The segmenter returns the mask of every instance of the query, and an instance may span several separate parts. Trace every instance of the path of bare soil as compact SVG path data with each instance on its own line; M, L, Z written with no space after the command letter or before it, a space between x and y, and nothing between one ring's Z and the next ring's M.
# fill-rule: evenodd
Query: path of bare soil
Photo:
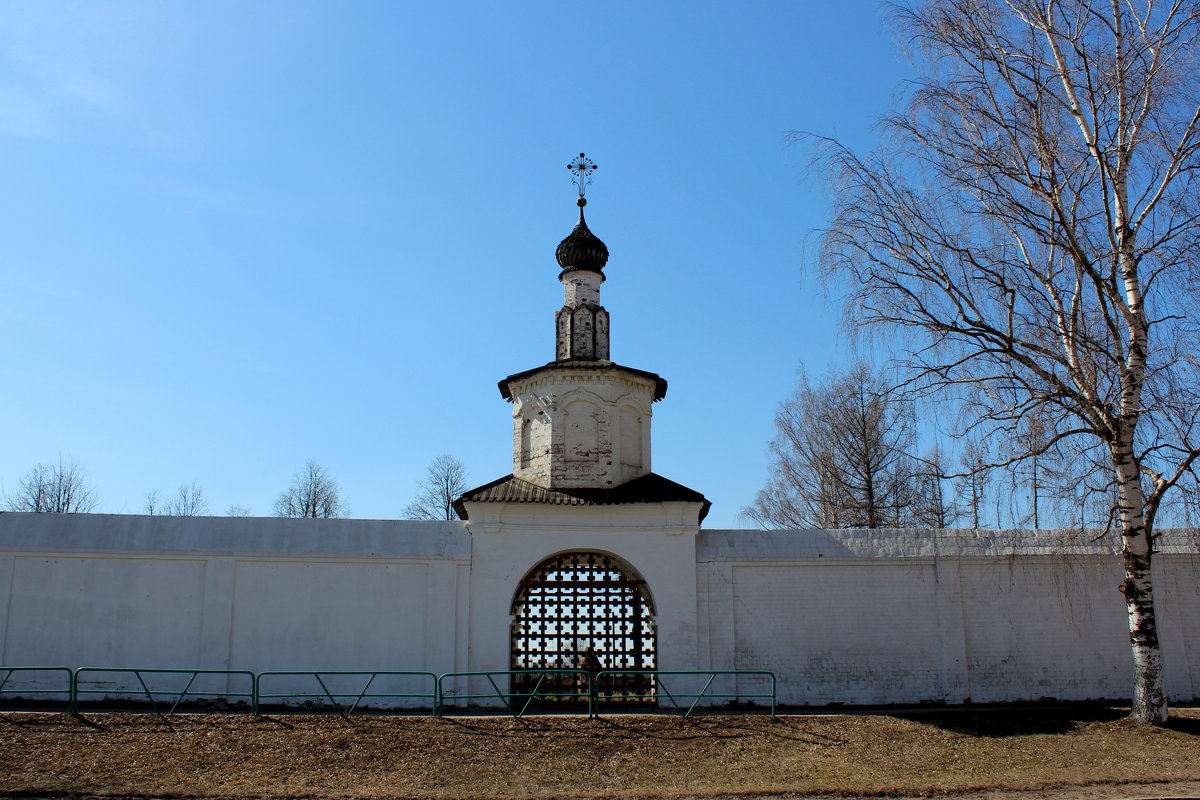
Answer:
M1200 797L1200 709L1176 710L1168 728L1135 726L1117 708L1071 707L872 715L768 717L726 716L686 720L662 716L626 716L592 720L570 717L532 719L297 716L98 714L0 713L0 797L214 798L277 800L285 798L421 798L700 798L969 796L978 800L1033 798Z

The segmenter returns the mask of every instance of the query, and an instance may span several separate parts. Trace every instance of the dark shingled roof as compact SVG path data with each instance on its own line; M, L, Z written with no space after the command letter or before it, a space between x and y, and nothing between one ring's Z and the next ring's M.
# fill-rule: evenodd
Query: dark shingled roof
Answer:
M510 381L526 378L539 372L558 369L597 370L615 370L652 380L655 384L653 402L664 399L667 389L667 381L656 373L623 366L607 360L575 359L550 362L544 365L510 375L498 382L499 389L504 400L512 401L512 395L509 385Z
M453 502L454 509L461 519L467 519L464 502L489 502L532 503L580 506L597 506L665 502L694 502L703 504L697 522L703 521L712 505L701 493L656 474L651 473L610 489L591 488L581 489L547 489L509 475L466 492Z

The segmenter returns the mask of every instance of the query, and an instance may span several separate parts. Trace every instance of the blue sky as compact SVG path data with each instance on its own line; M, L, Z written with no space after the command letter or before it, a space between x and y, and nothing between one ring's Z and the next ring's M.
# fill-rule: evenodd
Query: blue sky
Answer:
M577 214L566 162L583 150L601 166L589 191L588 222L612 251L602 298L612 317L613 360L664 375L671 387L654 415L654 471L704 492L715 503L707 525L728 528L764 481L773 414L803 363L812 374L847 359L836 302L806 269L806 242L828 219L828 197L787 133L802 130L840 137L860 150L874 146L874 123L909 73L874 2L625 3L191 2L37 2L9 2L0 23L0 320L5 390L0 397L0 496L36 463L70 458L85 467L105 512L140 512L146 491L197 482L217 514L235 502L265 516L293 473L310 457L328 467L357 517L399 517L431 459L446 452L465 461L474 485L511 472L511 408L496 391L496 380L553 359L553 313L563 302L553 252Z

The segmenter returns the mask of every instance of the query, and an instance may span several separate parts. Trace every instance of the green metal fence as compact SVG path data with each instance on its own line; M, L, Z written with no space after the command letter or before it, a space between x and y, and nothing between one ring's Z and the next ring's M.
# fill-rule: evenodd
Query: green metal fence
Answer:
M22 697L33 695L61 695L61 699L69 704L73 703L73 694L74 682L71 670L66 667L35 667L0 667L0 695L4 694L8 686L7 692ZM48 674L62 679L62 683L51 688L31 688L21 685L19 680L12 680L14 674L24 675L36 673Z
M518 719L528 713L536 700L558 701L557 714L564 710L562 702L575 700L590 709L592 684L589 671L580 669L530 669L524 670L460 672L442 674L438 679L439 703L436 716L444 716L448 704L457 705L459 701L467 701L467 707L476 705L472 700L500 700L509 713ZM467 684L466 692L445 689L448 679L459 679ZM491 689L482 693L472 692L471 683L480 684L484 678ZM514 683L526 684L528 689L513 688ZM497 684L497 678L501 678L501 684Z
M767 670L708 670L692 671L552 669L455 672L441 674L417 671L270 671L84 667L73 671L66 667L0 667L0 705L6 696L19 700L34 695L55 695L66 701L66 710L74 714L85 698L147 700L152 711L164 714L158 700L175 698L165 713L174 713L186 699L210 699L214 701L246 700L251 714L259 714L264 701L314 699L344 715L351 715L376 699L415 700L436 716L493 704L517 718L537 712L600 714L628 710L631 700L673 710L687 717L703 707L738 701L768 701L772 717L777 709L776 675ZM649 676L647 692L630 694L627 690L605 695L606 678ZM40 673L43 680L21 685L20 677ZM279 687L288 679L308 681L308 686ZM307 710L291 704L277 703L279 710L293 712ZM739 687L747 680L758 683L759 691L744 691ZM411 679L416 687L387 685Z
M229 670L83 667L75 670L72 680L70 711L74 714L83 695L98 695L105 699L135 697L146 698L156 713L161 713L156 697L174 697L175 701L166 713L173 714L185 697L218 699L243 698L249 702L249 712L257 714L257 679L253 671ZM210 676L224 677L226 686L217 688L194 687L198 678L202 680ZM237 691L230 688L230 678L244 678L248 683L245 691ZM132 676L136 679L138 688L127 689L128 682L111 680L119 676ZM167 688L157 682L165 678L176 686ZM96 681L99 676L107 676L110 680Z
M604 676L641 675L651 676L653 683L653 691L638 695L625 694L615 699L620 701L639 700L656 701L659 707L664 707L664 699L685 717L691 716L704 700L769 700L771 717L776 716L777 696L777 681L773 672L761 670L661 671L657 670L603 670L594 674L593 687L601 687ZM739 691L736 682L742 679L759 679L765 682L770 691L749 692ZM703 679L705 683L696 691L687 691L688 687L675 686L675 691L671 690L670 681L663 678L679 679L683 683L687 683L686 678ZM599 716L606 699L593 690L591 712L592 716ZM732 691L715 691L713 684L720 678L733 679L735 683ZM685 710L680 700L692 700Z
M427 702L432 714L438 713L439 681L437 674L428 672L404 671L269 671L257 674L256 688L256 707L261 708L264 701L271 700L314 698L324 699L339 713L345 716L353 714L364 701L377 698L404 699L418 699ZM389 691L371 691L376 678L420 678L422 684L428 678L428 691L405 692ZM289 691L270 693L264 691L264 684L277 683L284 678L311 678L318 691ZM347 691L339 691L347 678L362 679L361 689ZM353 702L346 706L338 700L353 698Z

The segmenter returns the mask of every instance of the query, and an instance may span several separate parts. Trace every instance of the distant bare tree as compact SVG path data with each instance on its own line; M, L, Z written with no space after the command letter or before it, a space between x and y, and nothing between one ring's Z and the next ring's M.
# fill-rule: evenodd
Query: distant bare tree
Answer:
M248 517L253 516L251 509L241 504L235 503L229 506L225 512L225 516L232 517Z
M5 500L6 505L9 511L66 513L86 513L92 511L97 504L95 493L87 484L85 470L76 462L65 462L61 458L57 464L38 464L19 480L17 490Z
M764 528L794 529L799 528L843 528L840 512L839 488L836 476L834 447L821 424L821 417L826 411L823 387L811 387L802 373L794 395L781 405L775 416L776 436L769 446L770 464L767 483L756 495L752 504L742 509L742 513Z
M180 485L175 496L168 499L163 498L161 493L157 488L146 493L144 508L147 515L194 516L203 516L209 514L209 507L201 487L193 482L189 485Z
M834 220L823 241L822 259L831 279L852 287L847 306L854 320L896 340L908 333L902 357L914 385L962 398L983 432L1011 438L1029 413L1039 413L1047 429L1045 448L1078 436L1103 451L1112 500L1109 517L1121 532L1125 598L1135 673L1132 716L1146 723L1165 723L1167 710L1151 573L1155 518L1167 492L1191 477L1200 454L1200 387L1194 363L1200 349L1196 286L1200 283L1200 7L1192 0L914 0L893 9L920 73L901 110L885 120L890 146L864 158L831 141L826 152L837 197ZM1044 451L1037 446L1006 460L1020 460Z
M960 454L960 471L956 480L956 487L958 503L963 510L963 515L973 529L985 528L984 517L992 475L990 462L986 444L973 437L968 437L964 441Z
M452 520L457 518L453 508L453 501L469 488L466 477L466 467L460 460L449 454L443 454L434 459L427 470L426 477L418 484L416 498L403 510L406 519L436 520Z
M202 489L194 482L189 485L180 485L175 497L168 503L167 514L175 516L201 516L209 514L209 506Z
M953 527L958 517L958 509L955 503L947 502L945 496L945 486L947 471L943 465L944 457L940 446L936 445L920 460L915 478L915 497L911 513L911 524L922 528L941 529Z
M1050 443L1051 432L1039 413L1030 413L1001 441L997 460L1008 461L1017 457L1008 470L1008 491L1011 502L1009 509L1014 525L1036 529L1069 527L1079 524L1077 509L1080 485L1092 477L1105 474L1106 470L1092 458L1067 458L1068 445L1062 441Z
M743 513L765 527L796 528L886 527L909 524L918 471L908 451L916 433L911 404L898 402L881 375L865 364L857 364L845 372L832 374L825 383L813 385L802 375L794 395L783 403L775 418L776 436L770 447L772 461L767 484Z
M349 515L349 509L341 497L339 485L330 477L325 469L310 459L301 471L294 476L291 486L279 496L275 503L275 515L283 517L297 517L322 518L345 517Z

